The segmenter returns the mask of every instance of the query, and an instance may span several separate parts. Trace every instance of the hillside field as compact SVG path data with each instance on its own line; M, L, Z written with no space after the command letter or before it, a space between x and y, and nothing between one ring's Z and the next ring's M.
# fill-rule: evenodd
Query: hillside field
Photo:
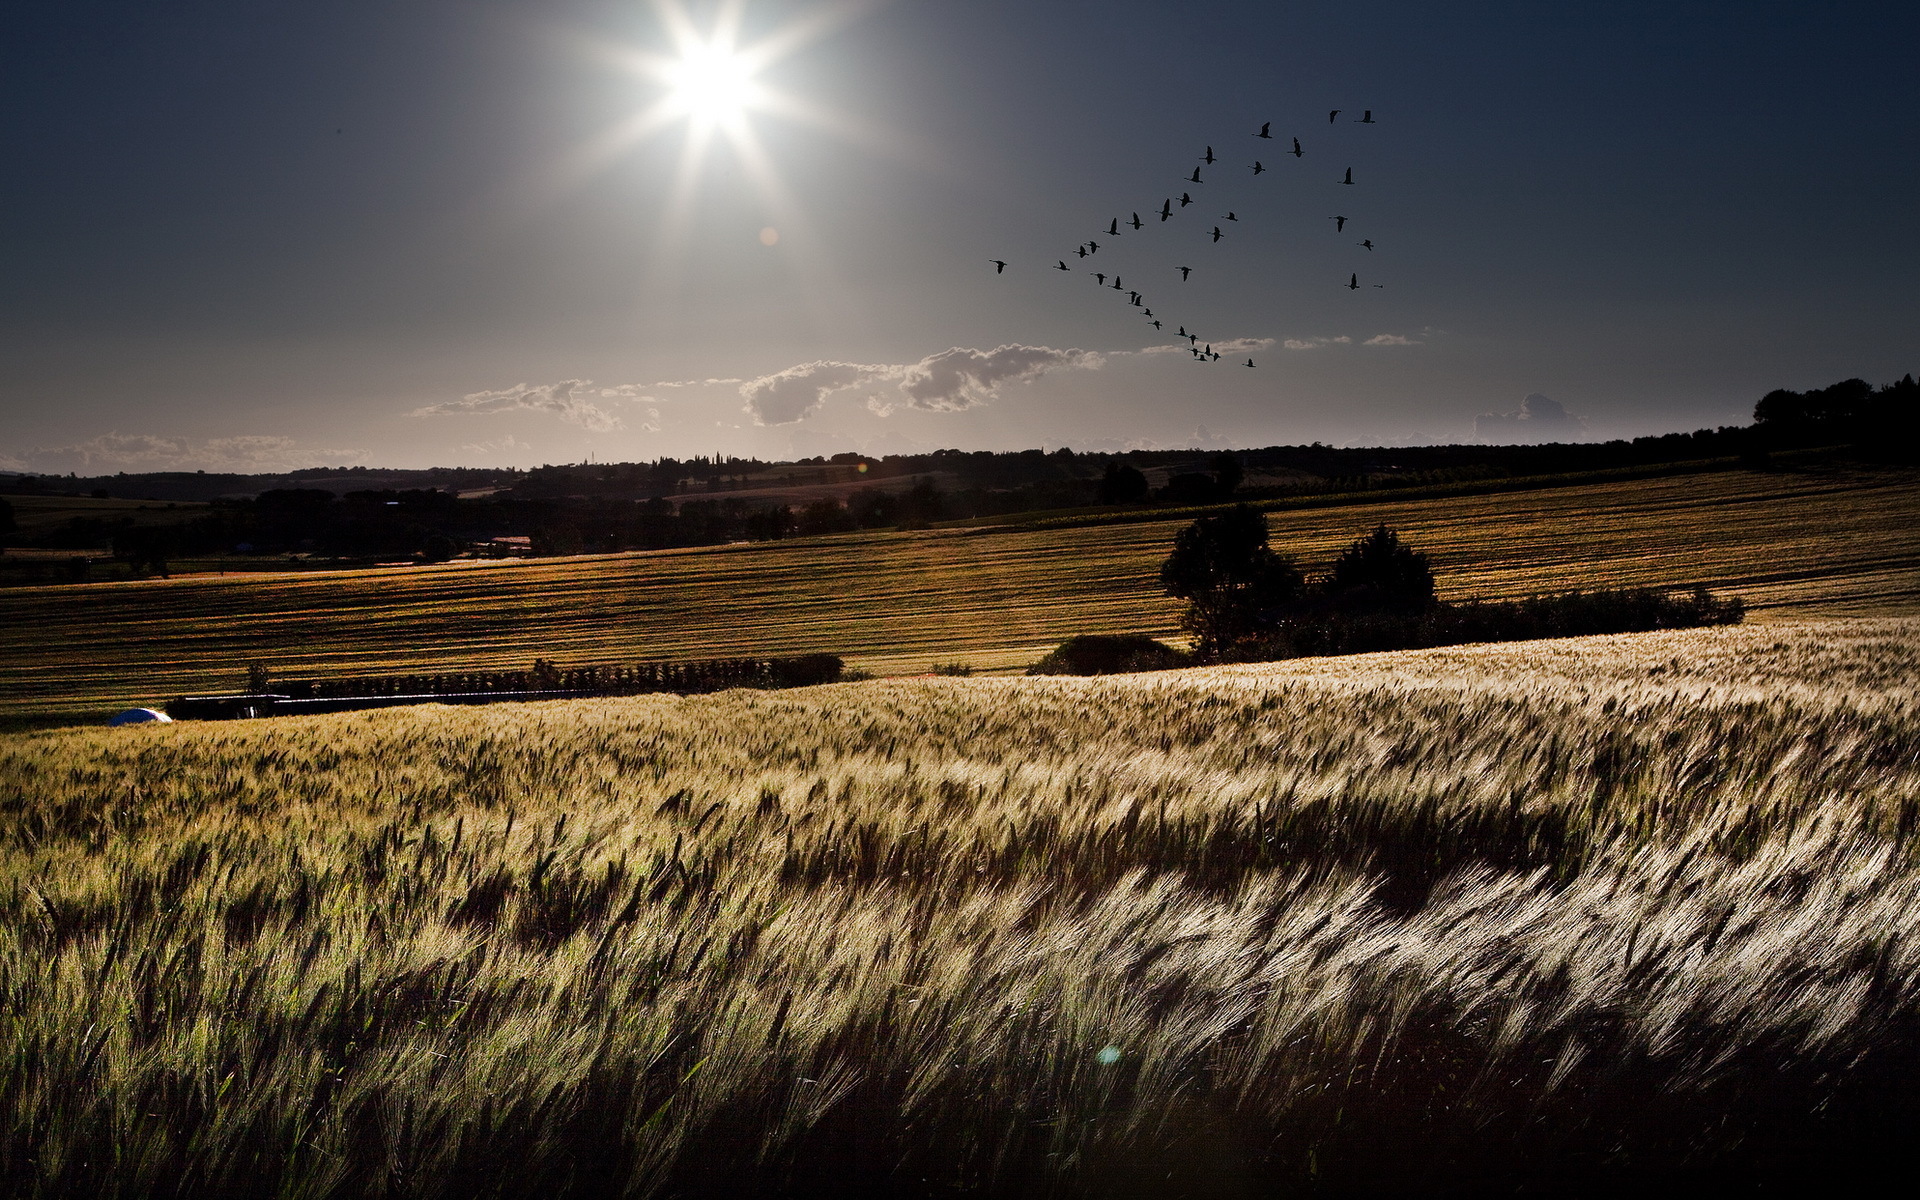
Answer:
M1075 632L1173 634L1178 607L1159 590L1154 575L1184 520L1080 527L866 534L655 553L392 569L23 588L0 591L0 716L63 712L78 718L192 692L235 690L256 660L284 678L476 667L524 668L537 656L572 663L830 652L877 674L909 673L956 660L984 670L1023 667ZM1877 615L1920 612L1920 471L1828 469L1766 473L1735 471L1500 494L1293 510L1270 515L1275 545L1317 565L1381 520L1433 555L1442 598L1510 598L1573 587L1702 585L1742 596L1760 620L1784 614Z
M20 1197L1191 1196L1837 1192L1911 1174L1908 1136L1920 1111L1920 864L1920 620L1809 622L1438 650L1092 679L914 678L805 689L0 735L0 1192Z

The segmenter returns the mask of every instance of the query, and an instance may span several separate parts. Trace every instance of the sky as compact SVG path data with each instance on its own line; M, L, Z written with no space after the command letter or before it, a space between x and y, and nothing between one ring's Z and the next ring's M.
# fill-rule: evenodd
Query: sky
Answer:
M0 469L57 472L566 463L714 454L785 458L845 451L1384 444L1628 437L1746 421L1765 391L1920 371L1920 77L1911 67L1920 9L1893 3L1280 3L1041 0L329 0L325 3L29 1L0 19ZM684 92L687 60L720 65L719 92ZM1197 362L1180 327L1223 353Z

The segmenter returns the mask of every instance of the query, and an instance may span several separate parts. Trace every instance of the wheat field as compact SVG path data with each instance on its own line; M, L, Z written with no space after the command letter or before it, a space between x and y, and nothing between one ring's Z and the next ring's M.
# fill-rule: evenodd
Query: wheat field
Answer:
M571 664L823 652L880 674L925 671L934 663L961 661L983 670L1025 666L1074 633L1174 633L1178 607L1161 593L1155 574L1183 520L1085 527L881 533L667 552L379 570L10 589L0 593L0 714L67 713L79 718L188 693L237 690L254 661L286 677L527 668L536 656ZM1920 614L1920 471L1830 469L1768 473L1735 471L1499 494L1282 511L1269 516L1275 546L1321 567L1346 543L1384 520L1433 557L1443 599L1505 599L1578 587L1709 588L1744 598L1754 616Z
M1920 1037L1920 870L1913 838L1920 811L1920 620L1808 622L1384 654L1094 679L928 678L813 688L0 736L0 1191L16 1196L468 1196L1558 1194L1684 1183L1695 1193L1812 1180L1838 1187L1904 1166Z

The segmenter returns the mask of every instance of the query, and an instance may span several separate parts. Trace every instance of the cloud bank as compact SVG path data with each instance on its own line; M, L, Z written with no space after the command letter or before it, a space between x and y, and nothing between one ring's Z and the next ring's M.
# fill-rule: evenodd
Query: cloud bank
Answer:
M242 473L274 472L319 465L351 465L366 461L365 449L315 449L302 447L294 438L271 435L242 435L207 439L140 433L126 434L115 431L75 444L34 448L19 454L0 455L0 469L28 472L101 473L127 471L201 470Z
M1496 443L1574 441L1583 438L1588 431L1585 419L1567 411L1563 405L1537 392L1526 397L1517 411L1502 413L1483 413L1475 419L1475 434L1480 440Z

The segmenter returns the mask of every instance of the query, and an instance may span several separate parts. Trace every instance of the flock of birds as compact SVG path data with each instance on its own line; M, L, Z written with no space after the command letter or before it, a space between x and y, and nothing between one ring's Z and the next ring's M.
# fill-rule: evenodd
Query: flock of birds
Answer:
M1118 273L1086 270L1100 288L1122 293L1157 332L1164 329L1165 321L1155 315L1141 291L1127 287ZM1214 364L1224 357L1197 333L1178 323L1178 337L1188 342L1188 351L1195 361ZM1197 203L1190 191L1182 190L1177 199L1169 195L1156 210L1148 210L1161 224L1172 220L1178 211ZM1128 218L1112 217L1103 236L1119 239L1126 228L1138 233L1149 224L1134 210ZM1183 183L1198 186L1208 182L1203 172L1221 162L1210 144ZM1102 245L1097 236L1079 244L1068 257L1084 260L1097 255ZM1290 135L1291 147L1279 152L1299 160L1306 156L1299 137ZM1263 122L1253 138L1276 141L1271 122ZM1211 244L1217 244L1229 236L1217 222L1207 235ZM1255 178L1273 169L1257 158L1249 167ZM1337 234L1342 234L1349 219L1348 215L1330 215ZM1189 265L1176 266L1182 283L1189 281L1196 268ZM1057 260L1052 270L1071 273L1076 270L1064 257ZM1370 108L1352 123L1371 125L1377 124ZM1350 165L1338 182L1345 186L1357 186ZM1229 210L1219 220L1233 224L1240 221L1237 211ZM1361 287L1356 270L1344 286L1353 291ZM999 275L1005 272L1008 260L989 259ZM1354 244L1372 252L1376 247L1369 236ZM1343 109L1329 110L1328 124L1337 123ZM1250 356L1243 365L1253 369L1257 364ZM1373 283L1375 289L1385 285Z

